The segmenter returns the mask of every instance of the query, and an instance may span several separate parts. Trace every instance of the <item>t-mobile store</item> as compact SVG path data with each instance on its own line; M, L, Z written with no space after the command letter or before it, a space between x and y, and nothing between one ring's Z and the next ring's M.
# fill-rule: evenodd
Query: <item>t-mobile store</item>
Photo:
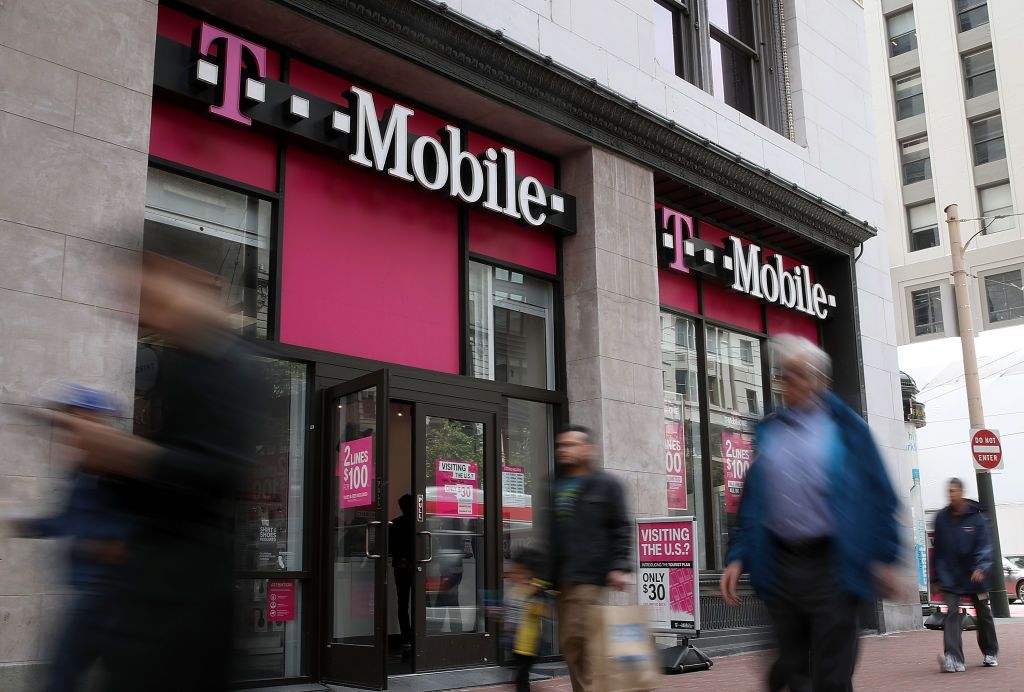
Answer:
M860 407L861 386L852 266L853 250L871 231L714 151L706 142L686 140L702 161L648 165L589 130L563 126L557 103L535 111L486 79L429 64L406 43L389 44L367 19L363 35L332 12L294 12L272 2L249 14L229 2L205 2L208 15L184 6L159 6L144 246L222 276L237 330L259 344L268 381L269 418L256 447L257 472L237 499L236 676L241 687L324 681L353 687L443 689L462 685L451 672L477 668L471 681L486 681L502 659L499 624L485 605L500 594L505 562L517 547L542 536L556 428L569 418L594 427L605 451L603 465L622 479L638 514L693 514L698 518L700 563L709 580L721 566L751 452L753 426L778 398L765 341L774 334L798 333L824 345L837 360L837 390ZM159 394L152 385L162 354L158 338L141 334L137 362L136 428L143 431L159 414ZM764 622L755 604L729 612L708 586L702 596L705 634L755 632ZM443 26L451 41L489 42L495 55L507 49L496 38L434 10L424 32ZM407 559L412 573L408 624L404 619L391 561ZM542 655L558 657L556 623L546 624ZM707 185L685 170L712 172L717 165L733 175ZM398 500L408 494L413 500L400 536L389 524L403 513ZM770 187L757 200L745 175ZM555 69L536 59L537 80Z

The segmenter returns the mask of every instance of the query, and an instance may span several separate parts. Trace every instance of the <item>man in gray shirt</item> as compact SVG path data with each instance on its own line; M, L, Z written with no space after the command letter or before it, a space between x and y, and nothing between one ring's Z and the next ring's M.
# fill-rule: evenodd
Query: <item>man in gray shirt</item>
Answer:
M807 339L788 336L772 340L784 387L785 408L760 422L755 439L756 457L748 473L720 587L725 600L732 606L741 602L736 590L741 573L749 571L754 589L766 603L776 632L780 652L768 678L770 690L845 692L851 689L858 644L857 615L861 601L894 594L898 585L893 567L898 558L897 501L877 448L863 419L828 390L830 358Z

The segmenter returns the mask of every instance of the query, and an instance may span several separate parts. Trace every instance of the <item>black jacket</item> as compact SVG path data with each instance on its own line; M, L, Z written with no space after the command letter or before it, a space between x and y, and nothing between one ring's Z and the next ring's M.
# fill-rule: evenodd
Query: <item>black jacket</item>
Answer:
M935 518L935 531L933 540L932 581L938 582L943 592L961 595L988 591L989 573L992 566L992 545L990 524L979 503L968 499L964 513L954 518L948 506L939 511ZM971 575L976 569L986 573L986 580L980 583L971 582Z
M629 572L633 571L632 540L632 521L627 508L622 487L618 480L607 473L596 471L583 477L581 489L572 516L562 522L557 518L557 510L552 511L551 524L550 553L552 557L548 580L555 584L574 583L606 585L608 573L615 570Z

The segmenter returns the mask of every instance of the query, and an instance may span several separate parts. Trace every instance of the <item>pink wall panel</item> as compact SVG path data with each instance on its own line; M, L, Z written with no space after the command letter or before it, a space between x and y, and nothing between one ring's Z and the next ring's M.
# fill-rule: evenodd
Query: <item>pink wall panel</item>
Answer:
M472 252L552 274L557 274L556 238L551 232L520 225L513 220L489 212L473 209L470 214L469 248Z
M235 125L226 120L187 109L159 100L153 100L150 154L234 180L272 191L276 189L277 145L275 140L250 128Z
M193 41L193 31L200 26L200 20L162 5L158 9L158 17L157 34L183 44L192 46ZM280 55L275 51L267 50L267 65L268 77L275 80L280 78ZM218 53L216 44L211 52L214 56ZM256 43L262 44L258 39Z
M359 168L298 148L291 148L287 160L281 307L281 340L286 343L450 373L459 372L459 286L457 217L456 206L446 199Z
M819 344L818 320L796 311L775 306L769 306L767 316L767 333L771 336L783 334L792 334L805 337L815 344Z
M699 308L697 286L696 279L691 275L684 275L671 270L659 269L659 280L660 304L697 314Z
M703 314L708 318L754 331L763 333L764 329L762 318L762 304L760 300L742 294L725 285L704 281L702 290L703 304Z

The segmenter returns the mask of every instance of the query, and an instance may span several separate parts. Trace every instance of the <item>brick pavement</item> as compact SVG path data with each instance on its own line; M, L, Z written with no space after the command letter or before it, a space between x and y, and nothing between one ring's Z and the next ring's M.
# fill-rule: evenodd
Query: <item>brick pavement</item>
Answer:
M893 692L911 692L916 690L970 692L1024 692L1024 618L1000 621L997 630L1001 650L998 668L983 668L974 632L965 632L964 650L968 660L966 673L948 674L940 672L936 657L942 650L942 632L927 630L863 638L854 686L858 692L889 690ZM712 670L664 677L658 689L667 692L717 691L738 692L758 692L765 689L762 683L771 659L770 653L760 652L716 659ZM533 683L532 692L571 692L567 677ZM510 690L512 686L496 686L479 690L493 692Z

